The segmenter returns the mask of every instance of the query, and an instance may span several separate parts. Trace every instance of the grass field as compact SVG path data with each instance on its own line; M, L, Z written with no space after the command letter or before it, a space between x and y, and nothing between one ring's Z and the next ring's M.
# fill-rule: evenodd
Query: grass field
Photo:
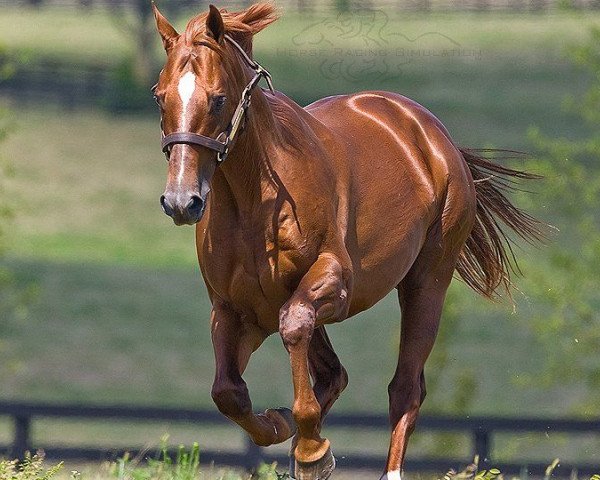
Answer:
M167 170L158 145L158 119L139 116L114 117L97 110L65 111L50 105L23 108L16 104L10 117L14 127L1 153L12 163L16 174L8 183L9 201L18 213L9 233L11 255L6 261L22 285L34 285L38 293L22 318L7 319L0 324L0 398L95 403L135 403L209 407L213 362L207 326L209 305L196 265L191 228L175 228L157 206ZM534 123L550 134L579 136L584 127L560 109L563 96L584 91L588 79L563 58L565 47L583 40L588 26L600 23L598 13L547 15L443 15L390 17L390 32L420 39L410 43L388 34L385 54L409 47L432 54L390 64L389 76L365 72L356 81L351 74L327 75L337 63L349 68L369 46L364 36L334 41L354 50L354 54L325 47L316 56L302 45L303 37L323 33L322 18L285 17L257 38L257 56L272 72L277 87L304 104L322 95L365 88L383 88L398 91L418 100L438 115L461 144L528 149L525 130ZM519 295L515 314L508 305L489 305L457 285L453 287L451 314L460 320L442 328L452 337L441 379L430 389L425 411L452 411L460 372L476 371L476 384L469 393L470 414L564 415L585 391L529 385L548 355L526 328L528 308L535 308L535 298ZM124 38L103 15L76 16L64 11L22 11L4 7L0 13L0 44L29 56L49 56L114 65L130 52ZM331 329L332 340L350 374L350 385L335 409L382 411L387 409L386 387L395 366L399 312L393 294L367 313ZM288 359L279 339L273 337L255 354L246 375L256 406L290 405L291 390ZM146 430L89 425L86 430L98 438L146 439L167 429L179 440L189 443L196 433L175 426ZM74 425L41 424L35 438L80 442L82 434ZM543 460L553 451L565 451L566 458L593 453L597 442L578 448L555 436L537 450ZM504 456L531 448L528 439L501 443L496 452ZM437 54L455 43L478 54L449 59ZM363 440L382 451L387 440L382 436ZM342 433L333 440L339 444L356 437ZM432 442L417 439L413 453ZM520 255L544 255L525 249ZM0 441L7 426L0 422Z
M156 456L152 456L147 463L126 456L113 462L107 462L101 465L82 465L75 468L74 465L44 461L43 453L28 457L24 465L19 466L14 462L0 462L0 476L14 480L86 479L101 480L109 479L124 480L247 480L280 480L289 479L282 466L275 464L261 464L252 475L246 472L222 469L212 466L200 465L203 449L196 443L188 448L180 444L176 454L163 451ZM482 469L476 458L473 463L460 472L449 470L444 477L448 479L474 480L478 479L493 480L505 478L497 468ZM380 471L359 470L350 471L337 468L332 478L342 480L376 478L380 475ZM430 473L403 472L403 478L424 480L443 477ZM556 459L547 466L543 479L548 480L552 477L560 459ZM526 470L511 478L516 480L531 478ZM574 479L580 478L575 470L570 477ZM593 475L590 480L597 480L600 475Z

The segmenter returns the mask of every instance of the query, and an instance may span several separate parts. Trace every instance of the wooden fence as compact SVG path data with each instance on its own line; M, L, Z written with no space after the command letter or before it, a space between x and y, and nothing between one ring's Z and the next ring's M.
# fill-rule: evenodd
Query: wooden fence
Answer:
M46 418L121 421L140 420L150 422L164 421L181 422L207 427L232 425L215 410L178 409L132 406L103 406L59 405L0 402L0 417L9 416L14 424L12 445L0 445L0 455L8 455L14 458L22 458L24 452L35 448L44 450L47 458L65 460L75 459L92 461L117 458L127 452L135 456L140 454L140 447L114 449L110 447L67 447L55 445L41 445L31 439L32 422ZM441 474L451 468L460 469L467 465L478 454L484 466L493 466L508 474L520 474L525 470L533 475L543 475L548 462L530 461L494 462L492 445L494 434L529 432L540 434L540 438L551 433L565 433L571 435L592 434L600 438L600 420L474 417L422 416L417 424L419 431L466 433L472 437L472 455L468 458L412 458L407 461L406 471L434 471ZM287 465L287 459L274 455L246 440L244 449L238 452L201 450L202 462L252 469L262 461L271 462L276 461L283 465ZM330 414L325 423L327 428L350 428L358 430L389 431L388 416L366 413L354 414ZM356 469L381 469L385 462L384 451L380 455L360 454L347 454L336 450L339 468ZM580 474L589 475L600 472L600 461L578 464L560 464L555 471L555 475L568 476L575 470Z

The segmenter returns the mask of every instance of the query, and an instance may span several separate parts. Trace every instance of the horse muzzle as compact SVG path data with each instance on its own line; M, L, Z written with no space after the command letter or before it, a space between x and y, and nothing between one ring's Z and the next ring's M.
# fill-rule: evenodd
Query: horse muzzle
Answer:
M202 199L199 193L165 191L165 192L160 198L160 203L165 214L172 218L175 225L192 225L196 223L202 218L206 205L206 201Z

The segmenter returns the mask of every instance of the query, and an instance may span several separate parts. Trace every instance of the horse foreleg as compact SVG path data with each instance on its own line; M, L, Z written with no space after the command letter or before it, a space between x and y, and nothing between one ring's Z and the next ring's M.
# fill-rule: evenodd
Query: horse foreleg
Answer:
M241 378L251 355L260 345L265 338L262 333L241 323L238 316L231 309L224 305L217 304L213 308L211 320L211 331L216 363L216 372L212 390L212 398L219 409L222 413L245 429L256 444L262 446L266 446L283 442L292 436L295 431L295 426L289 409L270 409L261 414L254 414L246 383Z
M385 474L381 478L381 480L399 480L409 438L414 429L420 407L425 397L424 364L434 344L438 328L447 285L449 280L432 277L433 285L417 286L410 284L403 284L399 289L399 296L402 309L402 322L399 360L394 376L388 388L390 403L390 420L392 431L390 446Z
M321 423L334 403L339 397L348 384L348 376L338 357L333 348L324 326L319 326L314 331L310 343L308 353L308 361L310 374L313 380L313 391L318 402L321 408ZM294 451L297 445L298 437L297 432L292 441L290 452Z
M317 323L321 324L345 318L348 310L348 296L349 270L344 270L337 258L331 255L324 255L319 257L301 281L293 295L280 311L280 333L285 346L289 353L292 371L294 391L293 415L298 427L297 442L291 453L292 463L291 476L300 480L325 479L329 477L335 465L328 440L320 437L322 410L331 406L326 404L322 407L311 384L309 362L309 350L314 332Z

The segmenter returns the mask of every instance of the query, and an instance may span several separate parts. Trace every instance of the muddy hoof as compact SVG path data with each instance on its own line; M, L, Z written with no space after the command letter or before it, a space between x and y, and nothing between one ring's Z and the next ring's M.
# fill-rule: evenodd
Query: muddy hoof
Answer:
M329 479L336 465L335 459L329 447L322 458L313 462L300 462L296 460L293 454L290 455L290 470L289 474L291 479L296 480L324 480Z
M277 432L276 441L273 443L281 443L292 437L295 433L297 428L291 410L284 407L273 409L269 409L265 411L264 415L270 419L275 426Z

